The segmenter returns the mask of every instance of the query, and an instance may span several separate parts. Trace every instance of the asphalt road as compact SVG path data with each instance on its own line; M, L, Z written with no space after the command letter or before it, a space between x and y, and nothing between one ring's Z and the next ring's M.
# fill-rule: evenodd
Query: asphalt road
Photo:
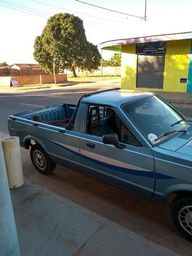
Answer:
M28 151L21 149L25 177L63 196L68 199L73 201L122 226L131 230L141 235L147 239L166 247L182 255L192 255L192 248L191 244L182 238L176 231L170 220L170 214L168 205L162 205L137 197L133 194L122 191L119 189L91 178L83 175L73 170L58 166L53 174L49 176L44 176L38 173L34 168L30 160ZM4 136L8 135L7 124L7 118L9 114L20 112L63 102L72 103L77 102L81 95L99 89L109 87L107 81L101 84L84 84L80 86L74 86L58 89L46 90L35 92L29 92L13 94L0 93L0 115L1 119L0 126L0 136ZM186 116L192 116L192 105L182 105L178 104L176 105ZM114 82L111 86L115 87L119 84Z

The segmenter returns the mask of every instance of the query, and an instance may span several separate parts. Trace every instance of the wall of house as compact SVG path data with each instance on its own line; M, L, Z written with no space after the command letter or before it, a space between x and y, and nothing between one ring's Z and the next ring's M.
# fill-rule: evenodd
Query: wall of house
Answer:
M32 75L34 76L16 76L12 77L10 76L0 77L0 86L3 86L10 87L12 78L13 80L17 81L17 86L20 87L29 85L34 84L32 85L39 84L49 84L54 83L54 79L53 75L42 75L38 76ZM56 79L57 83L62 83L66 81L67 81L67 76L66 74L62 74L60 75L56 75ZM12 83L16 84L15 82Z
M10 83L11 77L9 76L0 76L0 87L6 86L4 87L10 87Z
M125 46L122 46L121 51L122 49L121 62L121 87L124 89L131 89L129 90L135 89L136 85L136 81L137 63L137 56L135 53L135 49L136 49L135 45L129 45Z
M166 45L165 65L164 72L164 89L165 91L169 91L186 92L187 90L187 83L182 83L179 79L184 78L188 79L188 75L189 65L190 55L191 41L189 40L184 40L182 41L175 41L167 42Z
M176 41L171 41L166 43L165 63L163 77L164 75L163 82L163 89L159 89L139 88L139 90L151 90L182 92L188 92L188 93L192 92L192 47L191 40L180 40ZM136 49L135 45L127 45L122 47L121 84L122 89L136 89L137 65L137 60Z
M108 66L110 67L98 67L98 69L93 71L80 71L82 70L77 71L77 75L80 76L85 76L89 77L94 76L120 76L121 72L121 68L120 66L112 67ZM68 74L72 74L71 70L69 73L68 71Z
M39 68L40 69L31 69L27 68L19 70L17 69L12 68L9 70L9 74L12 76L25 76L40 75L44 75L46 74L45 71Z
M53 75L42 75L38 76L32 75L34 76L14 76L14 77L18 82L20 87L21 86L25 85L30 84L28 85L35 84L47 84L54 83L54 79ZM56 74L56 79L57 83L62 83L66 81L67 81L67 75L65 74L58 74L57 76Z

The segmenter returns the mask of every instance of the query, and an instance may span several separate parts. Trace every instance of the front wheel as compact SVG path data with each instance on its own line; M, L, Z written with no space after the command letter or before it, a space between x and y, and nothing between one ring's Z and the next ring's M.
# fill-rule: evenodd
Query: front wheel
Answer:
M188 240L192 242L192 196L184 196L186 197L182 197L176 198L172 205L172 218L175 225L178 231Z
M48 155L40 145L36 144L32 146L30 152L31 160L34 166L40 173L45 174L49 174L53 171L56 166L56 164L52 161Z

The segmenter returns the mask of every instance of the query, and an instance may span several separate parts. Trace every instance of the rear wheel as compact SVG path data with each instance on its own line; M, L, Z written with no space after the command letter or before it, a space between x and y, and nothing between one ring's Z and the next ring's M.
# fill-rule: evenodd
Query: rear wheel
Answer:
M55 169L56 165L51 159L45 151L40 145L36 144L32 146L30 152L31 160L34 166L40 173L45 174L49 174Z
M192 196L187 196L183 197L180 197L176 198L172 205L172 218L175 225L179 232L188 240L192 242Z

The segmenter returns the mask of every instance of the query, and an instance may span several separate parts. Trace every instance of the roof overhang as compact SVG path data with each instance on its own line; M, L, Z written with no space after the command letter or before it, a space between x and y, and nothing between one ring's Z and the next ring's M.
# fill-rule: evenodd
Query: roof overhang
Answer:
M148 36L138 37L133 38L119 39L103 42L100 45L101 49L108 50L117 51L121 51L121 47L125 45L130 45L147 43L152 42L164 42L169 41L184 40L188 40L192 39L192 32L190 31L191 32L187 32L168 34L152 35Z

